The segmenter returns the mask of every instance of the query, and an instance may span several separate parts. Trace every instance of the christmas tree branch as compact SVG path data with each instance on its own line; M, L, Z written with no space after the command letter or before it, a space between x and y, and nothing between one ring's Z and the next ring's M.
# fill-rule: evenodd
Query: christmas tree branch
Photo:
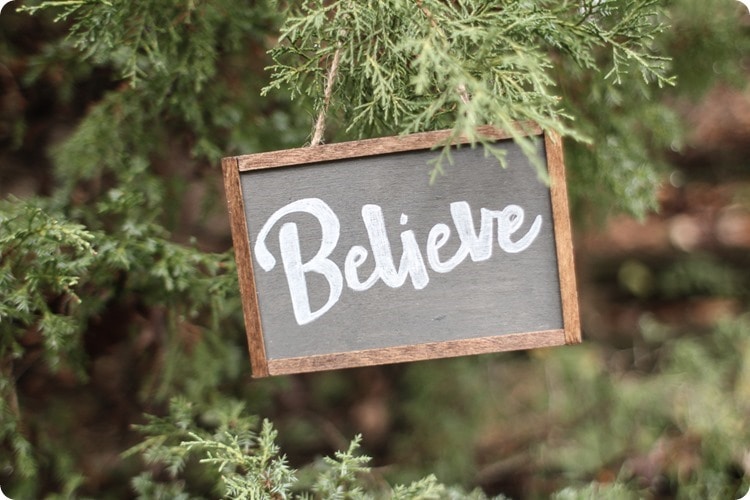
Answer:
M447 42L447 37L443 29L439 25L435 19L431 11L424 5L423 0L415 0L420 9L426 16L430 21L432 27L436 29ZM470 100L465 84L462 82L457 85L456 89L458 92L459 96L464 104L468 104Z

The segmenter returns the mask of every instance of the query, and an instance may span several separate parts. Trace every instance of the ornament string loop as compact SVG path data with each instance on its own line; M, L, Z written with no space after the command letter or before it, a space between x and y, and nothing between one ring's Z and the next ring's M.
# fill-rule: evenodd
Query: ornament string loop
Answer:
M323 104L316 121L314 128L313 136L310 145L312 147L319 145L322 141L325 130L325 121L332 94L334 81L337 73L340 60L342 47L339 43L334 53L332 62L328 72L324 94Z

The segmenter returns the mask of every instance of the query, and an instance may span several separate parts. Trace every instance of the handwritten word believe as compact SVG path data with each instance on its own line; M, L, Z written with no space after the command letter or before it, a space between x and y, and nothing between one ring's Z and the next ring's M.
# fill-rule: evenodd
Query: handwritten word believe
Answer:
M280 253L290 292L295 319L299 325L307 324L325 314L339 299L344 285L340 268L329 257L337 245L340 234L340 222L333 210L319 198L306 198L291 203L277 210L262 227L255 245L255 257L262 268L268 272L275 268L276 260L266 247L266 238L273 227L282 217L297 212L307 213L317 218L322 230L321 244L316 254L307 262L302 261L297 223L289 222L282 225L279 232ZM425 251L430 268L437 273L449 273L469 256L474 263L489 259L492 255L494 222L497 221L497 243L506 253L518 253L527 249L538 235L542 222L541 216L537 215L527 233L515 241L510 238L524 223L524 210L519 206L510 204L498 212L482 208L480 231L476 234L470 206L465 200L450 204L450 212L461 244L455 254L446 260L440 258L439 251L450 238L451 228L443 223L435 224L428 233ZM409 276L415 289L421 290L429 283L429 276L413 230L407 230L400 233L403 250L398 270L395 265L381 207L372 203L362 206L361 214L368 235L375 266L367 280L361 281L358 270L367 260L369 253L365 247L358 245L351 246L345 259L344 274L348 288L357 291L369 290L378 280L393 288L400 288ZM305 273L314 272L325 276L330 288L327 303L316 311L311 310ZM408 223L408 217L402 213L400 220L401 225Z

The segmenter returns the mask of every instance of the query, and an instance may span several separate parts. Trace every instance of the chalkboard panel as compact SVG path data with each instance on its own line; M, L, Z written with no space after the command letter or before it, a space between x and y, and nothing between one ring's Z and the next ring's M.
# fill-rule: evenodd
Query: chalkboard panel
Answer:
M528 159L506 133L495 129L484 129L506 152L509 167L503 170L494 158L485 156L483 149L456 144L449 173L431 186L428 181L429 163L438 154L430 148L449 138L449 132L426 133L227 158L223 164L254 377L575 343L580 339L572 250L560 141L533 127L539 157L545 160L551 179L551 188L540 182Z

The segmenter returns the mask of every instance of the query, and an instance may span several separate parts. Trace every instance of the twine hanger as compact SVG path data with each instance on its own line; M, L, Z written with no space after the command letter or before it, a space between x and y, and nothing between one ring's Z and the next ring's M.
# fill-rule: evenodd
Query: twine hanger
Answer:
M341 44L339 43L334 53L333 59L327 77L326 86L324 92L324 97L323 106L318 116L315 124L313 136L310 144L310 148L318 145L321 143L325 130L325 120L331 97L333 88L333 85L339 65L341 54Z

